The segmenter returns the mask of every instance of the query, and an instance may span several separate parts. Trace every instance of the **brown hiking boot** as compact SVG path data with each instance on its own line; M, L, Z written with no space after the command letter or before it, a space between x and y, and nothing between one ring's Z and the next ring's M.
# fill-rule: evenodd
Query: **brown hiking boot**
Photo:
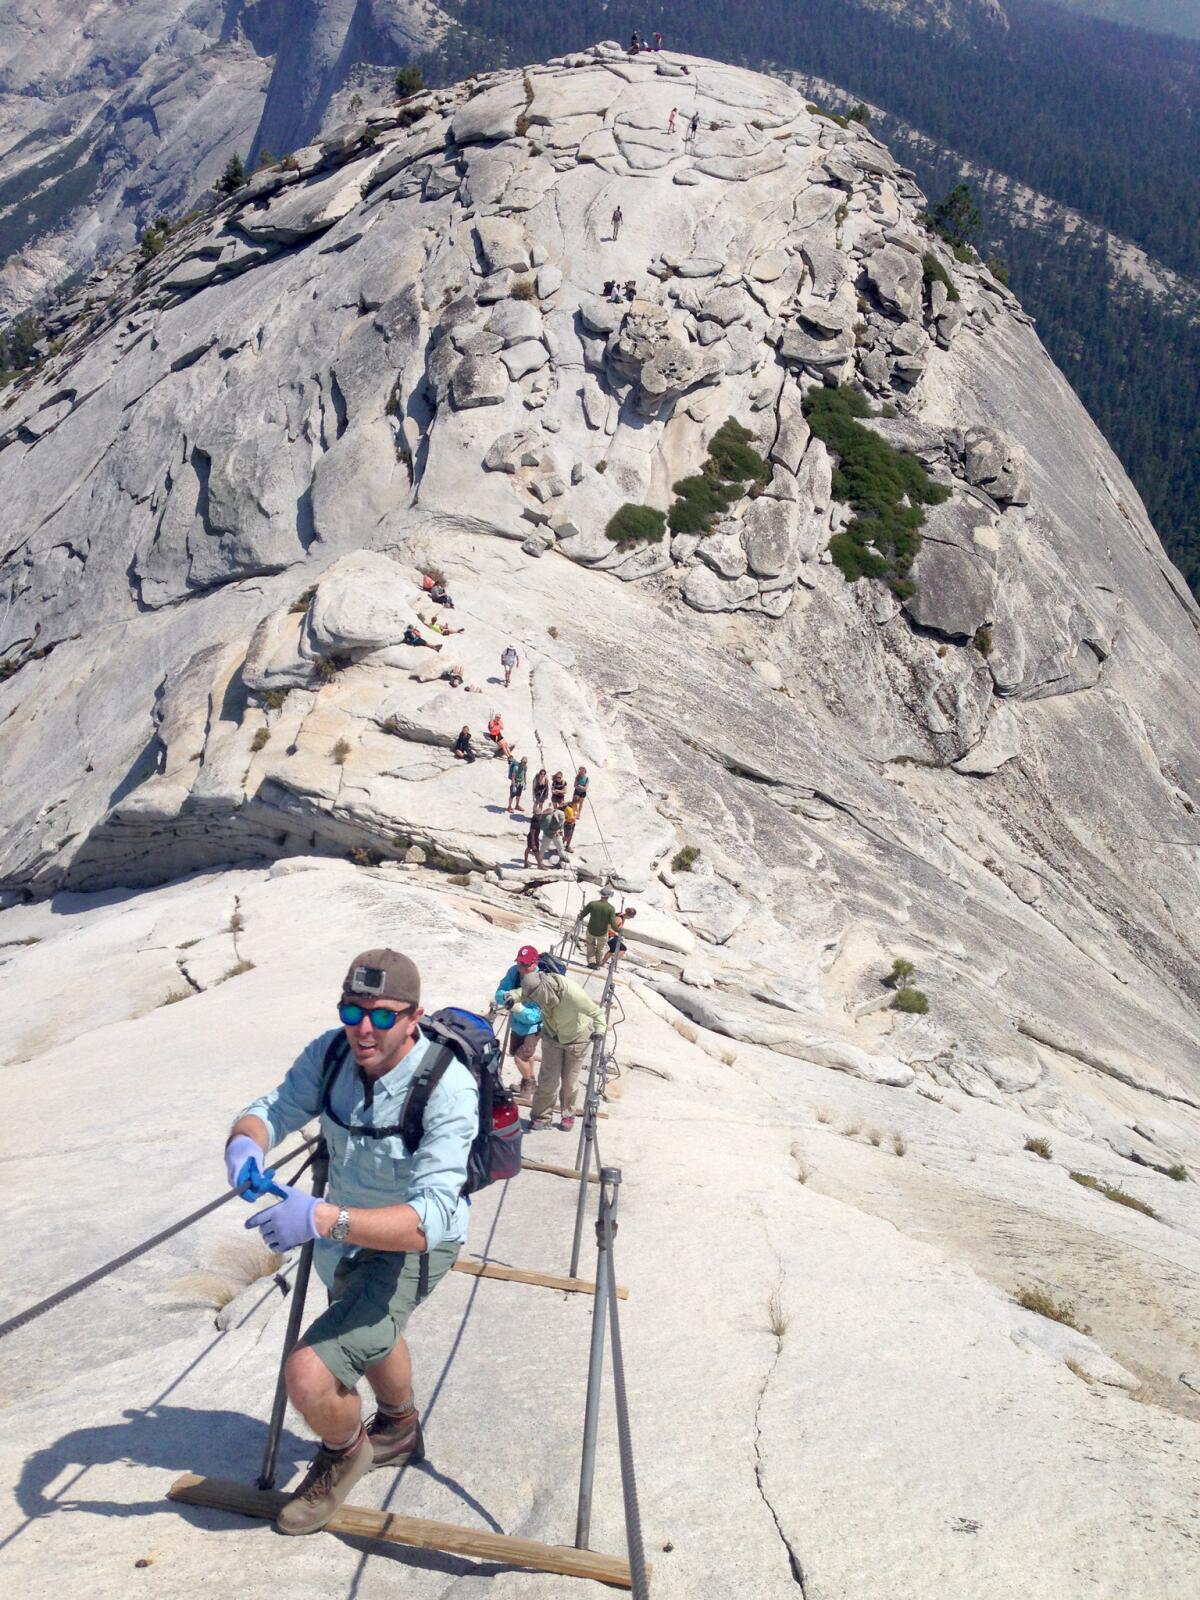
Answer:
M358 1445L343 1454L335 1455L321 1445L305 1478L295 1493L280 1510L275 1521L276 1530L287 1535L302 1535L321 1530L346 1501L351 1491L373 1464L373 1452L370 1438L364 1432Z
M419 1415L415 1409L399 1418L391 1417L377 1411L366 1429L372 1445L375 1466L403 1467L414 1461L423 1461L425 1453Z

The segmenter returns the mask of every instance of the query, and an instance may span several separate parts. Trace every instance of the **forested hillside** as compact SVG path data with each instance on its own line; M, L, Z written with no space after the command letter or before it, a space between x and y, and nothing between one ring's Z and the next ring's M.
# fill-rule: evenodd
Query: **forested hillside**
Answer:
M915 29L896 17L840 0L752 0L733 10L702 0L676 0L662 26L670 46L748 64L815 73L880 106L980 165L998 169L1140 246L1147 254L1200 285L1200 132L1200 44L1138 31L1027 0L1007 0L1008 29L967 20L955 31ZM1011 226L985 212L985 245L998 247L1012 267L1012 286L1038 321L1044 340L1108 435L1142 492L1166 546L1200 591L1200 477L1196 397L1200 331L1174 308L1125 287L1115 291L1102 251L1088 243ZM622 31L605 0L565 0L551 11L501 0L458 0L445 8L460 20L437 58L438 75L453 78L486 67L528 61ZM953 169L910 151L909 161L932 194L956 180Z

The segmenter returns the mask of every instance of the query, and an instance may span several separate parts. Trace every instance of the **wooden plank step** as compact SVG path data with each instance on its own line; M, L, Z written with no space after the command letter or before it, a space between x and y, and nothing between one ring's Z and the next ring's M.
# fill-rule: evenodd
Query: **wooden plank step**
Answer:
M323 1530L421 1549L435 1550L531 1570L593 1580L627 1590L632 1586L628 1561L575 1547L542 1544L533 1540L345 1504L335 1514ZM221 1479L185 1474L176 1480L168 1493L171 1500L271 1520L290 1496L278 1491L266 1491Z
M500 1265L459 1259L453 1265L452 1270L475 1276L551 1288L559 1291L595 1294L594 1281L553 1275ZM629 1295L628 1287L617 1286L618 1299L627 1300Z
M523 1158L521 1168L560 1176L571 1179L577 1182L581 1175L579 1169L551 1164ZM600 1183L599 1175L593 1171L589 1173L588 1182L593 1183Z

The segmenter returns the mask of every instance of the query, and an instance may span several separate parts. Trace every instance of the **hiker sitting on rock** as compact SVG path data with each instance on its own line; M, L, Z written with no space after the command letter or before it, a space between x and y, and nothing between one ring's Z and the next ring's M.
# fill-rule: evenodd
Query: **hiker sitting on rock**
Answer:
M435 644L425 639L413 625L409 624L405 628L403 636L403 643L410 646L421 646L430 648L439 651L443 648L441 642Z
M465 629L461 627L457 628L451 627L446 622L438 620L432 617L426 618L418 614L421 621L433 631L445 636L450 636L463 633Z
M518 1067L522 1088L531 1088L535 1079L534 1065L542 1024L540 1008L534 1003L525 999L521 989L522 977L538 969L539 953L533 946L525 945L518 950L515 961L502 976L495 993L495 1003L511 1013L509 1051Z
M443 584L435 582L429 592L429 597L432 602L450 609L454 609L454 603Z
M524 1002L538 1005L542 1019L542 1057L531 1113L530 1130L549 1129L556 1100L561 1106L561 1129L568 1132L573 1127L575 1090L579 1072L586 1061L593 1036L603 1028L603 1012L580 985L567 976L535 970L522 976L521 989Z
M511 755L511 748L504 735L502 716L498 711L494 711L487 725L487 736L493 743L498 753L506 759Z
M469 726L464 725L456 739L453 748L455 759L462 759L469 763L473 763L476 758L472 745Z
M447 1273L466 1239L468 1204L462 1197L471 1146L478 1130L478 1091L468 1068L453 1057L428 1095L419 1142L410 1150L398 1132L412 1083L440 1047L421 1032L420 976L412 960L388 948L358 955L341 985L340 1028L321 1034L304 1049L281 1084L249 1106L235 1122L225 1149L228 1181L234 1188L262 1175L265 1153L317 1116L330 1154L327 1199L282 1184L283 1199L257 1212L245 1226L259 1229L270 1248L282 1252L314 1239L314 1264L330 1295L330 1304L309 1326L285 1363L287 1395L321 1442L308 1474L275 1518L279 1532L295 1535L323 1528L371 1466L403 1466L425 1455L419 1417L414 1403L410 1352L403 1336L410 1315ZM357 1385L365 1375L378 1407L365 1429Z

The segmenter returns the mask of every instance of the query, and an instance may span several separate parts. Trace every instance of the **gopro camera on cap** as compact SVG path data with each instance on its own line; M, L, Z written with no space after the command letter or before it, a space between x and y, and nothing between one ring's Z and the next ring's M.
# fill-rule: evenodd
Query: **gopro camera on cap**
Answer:
M354 969L353 980L353 987L355 992L376 995L382 995L385 987L385 974L383 969L377 967L359 966Z

